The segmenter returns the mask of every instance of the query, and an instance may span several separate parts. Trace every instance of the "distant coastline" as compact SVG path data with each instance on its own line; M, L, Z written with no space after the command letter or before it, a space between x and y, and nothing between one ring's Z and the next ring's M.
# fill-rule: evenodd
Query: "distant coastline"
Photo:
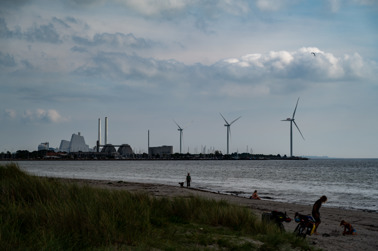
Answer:
M177 153L173 154L155 155L149 155L145 153L141 154L131 154L127 156L121 156L113 154L98 152L72 152L68 153L64 152L57 152L45 150L30 152L24 150L20 150L15 153L0 153L0 161L5 161L42 160L54 160L58 161L75 160L126 160L146 160L150 161L169 160L241 160L308 160L308 157L294 156L289 157L285 155L281 156L280 154L275 155L271 154L264 154L236 153L225 155L219 152L212 154L181 154Z

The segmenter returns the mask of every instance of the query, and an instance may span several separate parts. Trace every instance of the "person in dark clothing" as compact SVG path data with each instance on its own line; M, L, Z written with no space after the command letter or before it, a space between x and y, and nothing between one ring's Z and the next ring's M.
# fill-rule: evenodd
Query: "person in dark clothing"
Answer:
M323 202L324 204L327 200L327 197L323 195L323 196L314 203L312 211L312 215L315 221L315 225L314 234L318 234L317 231L317 229L319 225L321 222L320 218L320 214L319 210L322 205Z
M191 177L189 172L186 177L187 188L188 187L190 187Z

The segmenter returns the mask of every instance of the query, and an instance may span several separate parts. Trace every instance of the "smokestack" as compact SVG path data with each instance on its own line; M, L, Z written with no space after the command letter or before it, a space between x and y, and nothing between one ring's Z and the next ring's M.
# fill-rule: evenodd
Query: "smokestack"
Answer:
M108 130L108 119L109 118L105 117L105 146L107 144Z
M148 156L150 156L150 132L148 129Z
M101 120L99 117L98 122L98 145L101 145Z

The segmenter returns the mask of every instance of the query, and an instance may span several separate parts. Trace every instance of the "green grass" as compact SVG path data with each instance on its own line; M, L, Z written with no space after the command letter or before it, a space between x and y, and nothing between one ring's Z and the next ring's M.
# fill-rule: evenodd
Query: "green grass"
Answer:
M224 201L209 200L198 197L168 199L168 198L159 199L140 193L131 193L124 191L102 189L66 183L53 178L49 178L33 176L24 172L15 164L0 165L0 250L293 250L309 250L310 248L306 241L295 237L290 233L282 233L273 225L265 224L247 208L230 204Z

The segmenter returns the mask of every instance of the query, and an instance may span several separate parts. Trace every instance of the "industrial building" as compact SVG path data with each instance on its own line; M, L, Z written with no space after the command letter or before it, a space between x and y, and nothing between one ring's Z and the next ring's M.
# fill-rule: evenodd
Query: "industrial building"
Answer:
M162 145L164 146L153 147L149 147L148 154L151 156L158 155L162 156L166 155L170 155L173 154L173 146L168 146Z
M130 145L126 144L121 145L118 149L118 152L120 155L125 157L129 157L133 155L133 151Z
M72 134L71 139L70 141L64 140L62 140L60 145L59 150L61 152L68 152L66 153L75 152L92 152L93 150L89 148L89 146L85 144L85 140L83 136L82 137L79 131L78 134Z
M49 150L49 142L43 142L45 143L40 143L38 146L38 151L47 150Z

